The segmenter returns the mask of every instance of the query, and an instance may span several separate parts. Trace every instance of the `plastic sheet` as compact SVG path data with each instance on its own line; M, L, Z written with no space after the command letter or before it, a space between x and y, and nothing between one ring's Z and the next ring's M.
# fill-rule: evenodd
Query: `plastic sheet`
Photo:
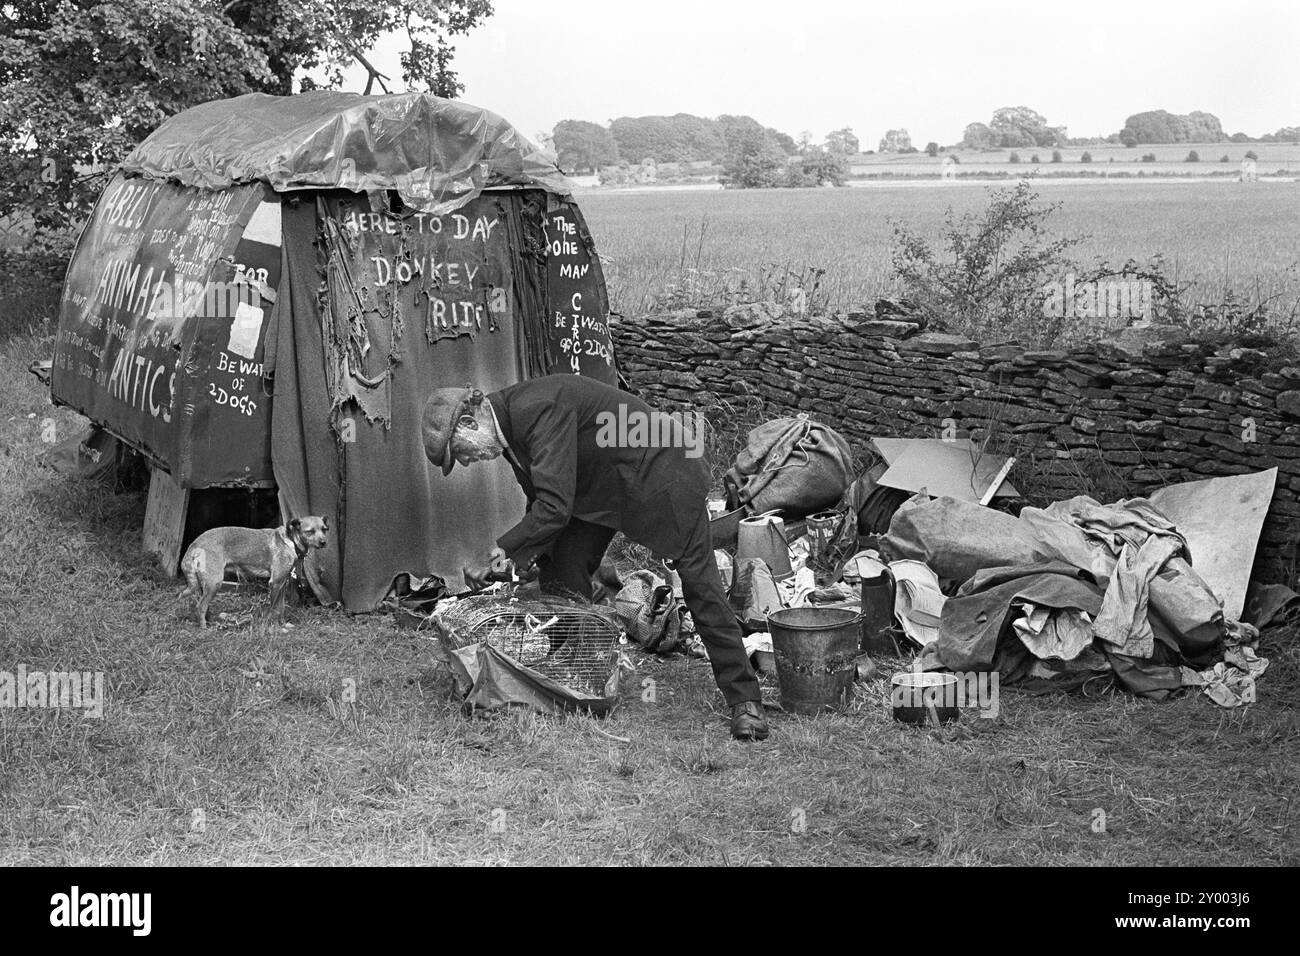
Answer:
M528 707L541 713L558 715L573 712L586 712L596 715L608 714L617 703L619 671L614 668L602 695L592 695L556 681L521 663L486 643L478 643L452 651L435 649L434 656L450 667L458 696L463 699L463 707L467 712L490 711L517 706Z
M571 186L558 167L503 118L487 110L423 92L369 96L333 91L313 91L286 98L257 93L198 105L167 120L122 161L122 170L148 178L219 190L239 183L266 182L277 192L339 188L360 192L395 190L406 205L423 212L444 216L466 204L488 187L529 186L562 196L570 196Z

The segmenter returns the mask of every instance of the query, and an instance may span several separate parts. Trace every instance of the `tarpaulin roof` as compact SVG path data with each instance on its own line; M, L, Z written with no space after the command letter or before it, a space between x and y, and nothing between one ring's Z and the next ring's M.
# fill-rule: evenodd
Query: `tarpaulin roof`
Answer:
M421 211L442 215L457 209L489 187L532 186L567 197L572 189L557 165L500 116L480 108L421 92L370 96L332 91L314 91L285 97L257 93L201 104L170 118L124 159L124 172L215 190L257 180L279 191L340 188L358 192L395 189L406 204Z

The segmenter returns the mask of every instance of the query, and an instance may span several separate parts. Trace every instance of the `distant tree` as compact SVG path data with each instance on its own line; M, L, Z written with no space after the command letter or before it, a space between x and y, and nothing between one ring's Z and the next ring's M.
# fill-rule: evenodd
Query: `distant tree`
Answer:
M722 181L725 185L737 188L767 188L782 185L786 181L788 162L787 156L766 131L760 128L738 131L729 145L729 153L725 162Z
M718 117L715 122L720 137L723 143L723 152L718 156L718 161L724 163L733 150L733 146L746 137L763 137L778 148L786 157L798 154L798 147L793 138L786 134L771 128L764 127L750 116L725 114Z
M561 120L554 128L553 137L559 165L569 172L596 171L599 167L619 162L619 150L609 129L592 122L577 120Z
M1220 163L1228 163L1231 161L1227 153L1221 156Z
M777 144L789 157L798 154L798 147L794 139L789 134L769 128L768 132Z
M814 187L829 183L836 186L843 186L847 172L847 168L844 156L835 154L825 149L814 147L794 161L789 167L783 185L794 187Z
M794 140L787 134L763 126L750 116L724 114L713 119L680 113L669 116L619 117L611 122L610 131L622 156L653 156L659 163L682 163L701 162L724 163L732 151L732 143L740 134L761 133L767 136L787 155L794 155L798 150Z
M797 136L795 141L799 153L806 153L814 147L814 138L812 132L808 130L802 130Z
M652 156L659 162L682 162L717 161L726 154L726 144L716 121L682 113L668 116L618 117L610 125L610 132L617 146L619 155L626 157Z
M1079 159L1080 163L1092 163L1093 159L1092 155L1089 151L1084 151Z
M1252 141L1250 137L1243 132L1236 132L1229 138L1232 143L1247 143Z
M1279 128L1274 135L1275 142L1300 143L1300 126L1293 126Z
M1199 162L1200 158L1198 152L1195 150L1190 150L1184 161L1190 163Z
M925 149L926 154L932 157L936 157L940 149L937 143L933 141L931 141L926 144Z
M1012 164L1019 164L1021 161L1019 154L1013 151L1010 154L1008 158L1008 162Z
M1152 163L1156 162L1156 157L1154 153L1147 153L1142 156L1142 162L1147 163Z
M887 130L878 147L879 152L886 153L914 152L916 148L912 146L910 135L905 128Z
M1163 110L1153 110L1129 116L1119 134L1122 141L1132 140L1135 144L1210 143L1221 142L1227 139L1218 118L1210 113L1195 111L1185 115L1172 114Z
M989 125L998 146L1005 148L1028 147L1049 147L1058 145L1064 138L1064 128L1049 127L1044 117L1028 107L1003 107L995 110Z
M1258 161L1258 156L1254 150L1250 150L1245 153L1244 159L1255 161Z
M993 148L995 144L993 131L985 124L976 122L966 125L961 144L967 148L981 150Z
M1040 164L1041 161L1039 155L1036 153L1031 156L1030 162L1033 164Z
M1051 158L1051 162L1055 164L1063 162L1061 152L1058 150L1054 150Z
M860 141L849 126L827 134L825 145L826 150L832 155L843 157L857 155L860 151Z

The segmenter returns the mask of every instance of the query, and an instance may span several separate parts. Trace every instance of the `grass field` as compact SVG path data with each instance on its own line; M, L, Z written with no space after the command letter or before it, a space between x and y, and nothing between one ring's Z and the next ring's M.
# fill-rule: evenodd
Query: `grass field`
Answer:
M999 717L936 730L905 729L886 714L884 680L867 683L850 712L818 719L774 714L771 740L747 746L729 740L724 704L700 661L643 659L624 682L622 706L607 721L546 719L520 714L471 721L460 715L421 640L380 615L350 617L316 608L290 611L291 630L251 623L199 631L175 581L162 577L138 549L144 500L57 476L38 465L43 419L51 415L62 438L79 424L71 412L49 409L46 393L24 369L33 355L49 354L49 338L22 335L0 342L0 669L103 671L107 701L102 720L49 710L0 709L0 864L416 863L737 864L1294 864L1300 861L1300 769L1293 757L1300 740L1300 654L1292 631L1267 631L1260 651L1273 660L1255 705L1229 714L1196 695L1160 705L1117 695L1035 698L1004 689ZM264 590L222 594L214 611L241 612L265 600ZM355 703L341 694L347 680L355 681ZM654 701L643 699L647 679L655 681ZM881 661L885 674L903 662Z
M751 291L766 291L784 274L806 275L811 267L826 270L818 300L838 309L869 308L877 297L895 292L890 265L891 219L900 219L936 237L948 206L959 213L980 208L987 202L986 186L956 180L943 183L881 184L863 188L724 191L585 191L578 198L604 260L614 309L631 316L660 302L675 287L682 299L702 301L722 289L735 290L743 280ZM1042 180L1039 185L1041 199L1064 204L1050 224L1057 235L1087 237L1074 254L1086 266L1100 256L1115 264L1164 252L1169 273L1180 282L1190 282L1193 301L1220 302L1229 288L1251 302L1277 294L1276 306L1286 311L1300 302L1300 183L1177 182L1063 183Z

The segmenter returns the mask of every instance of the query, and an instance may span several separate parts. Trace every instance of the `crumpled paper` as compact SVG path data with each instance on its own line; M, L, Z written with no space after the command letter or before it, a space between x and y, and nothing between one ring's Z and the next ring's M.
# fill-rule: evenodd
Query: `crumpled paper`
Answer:
M1181 668L1184 686L1201 686L1205 695L1221 707L1232 708L1253 703L1257 700L1256 681L1269 667L1269 659L1260 657L1252 647L1241 645L1228 648L1222 661L1199 673L1185 666Z

